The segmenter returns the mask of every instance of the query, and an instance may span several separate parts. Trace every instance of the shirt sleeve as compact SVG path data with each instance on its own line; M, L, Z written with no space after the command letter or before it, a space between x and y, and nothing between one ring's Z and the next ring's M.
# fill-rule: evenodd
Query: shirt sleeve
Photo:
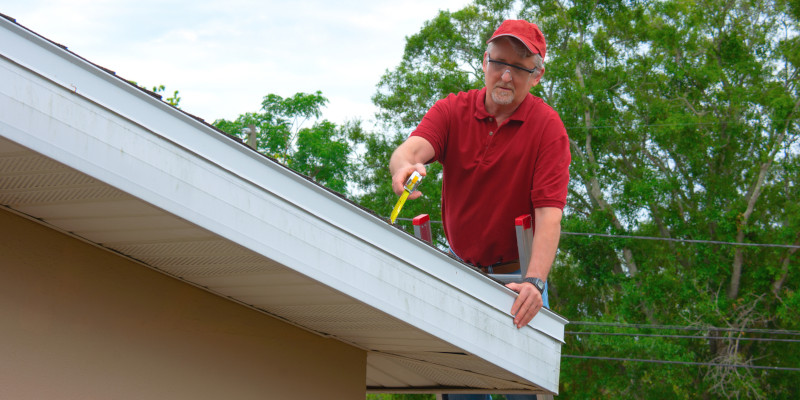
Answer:
M569 140L563 124L558 116L554 116L546 127L545 132L535 165L531 194L531 200L533 208L552 207L563 209L566 205L569 177L569 166L571 159Z
M450 125L450 99L451 95L446 98L439 100L429 110L425 115L420 123L410 136L417 136L425 139L433 146L435 153L435 157L427 162L429 163L435 161L444 162L446 154L447 141Z

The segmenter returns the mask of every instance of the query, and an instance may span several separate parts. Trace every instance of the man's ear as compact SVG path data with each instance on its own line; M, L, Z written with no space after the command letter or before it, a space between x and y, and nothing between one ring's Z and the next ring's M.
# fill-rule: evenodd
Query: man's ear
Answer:
M484 73L485 75L487 71L487 66L488 52L484 52L483 60L482 65L482 69Z
M531 83L531 88L537 85L540 81L545 72L545 68L544 66L538 71L537 72L537 76L534 78L533 79Z

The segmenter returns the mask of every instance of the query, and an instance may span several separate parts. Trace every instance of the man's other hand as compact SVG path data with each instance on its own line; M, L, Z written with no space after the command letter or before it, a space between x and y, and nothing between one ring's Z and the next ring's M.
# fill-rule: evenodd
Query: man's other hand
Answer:
M510 283L505 286L518 293L518 296L512 306L511 313L514 317L513 323L518 329L526 325L530 322L543 306L542 294L539 291L532 283L526 282L521 283Z

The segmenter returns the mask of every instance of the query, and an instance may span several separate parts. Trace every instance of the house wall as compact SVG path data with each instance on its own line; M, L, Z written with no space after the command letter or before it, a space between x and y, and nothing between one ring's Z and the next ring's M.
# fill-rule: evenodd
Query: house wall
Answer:
M335 340L323 338L207 292L29 220L0 209L0 399L363 399L365 394L366 352Z

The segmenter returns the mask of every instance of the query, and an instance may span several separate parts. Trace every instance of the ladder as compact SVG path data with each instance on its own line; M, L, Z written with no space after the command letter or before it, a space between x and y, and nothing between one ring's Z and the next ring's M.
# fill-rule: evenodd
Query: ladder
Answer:
M515 229L521 270L521 274L488 274L493 278L505 283L520 282L526 274L530 259L530 255L533 238L532 219L530 214L526 214L520 216L515 219ZM414 234L417 238L432 244L432 236L430 224L430 218L428 214L421 214L412 219Z

